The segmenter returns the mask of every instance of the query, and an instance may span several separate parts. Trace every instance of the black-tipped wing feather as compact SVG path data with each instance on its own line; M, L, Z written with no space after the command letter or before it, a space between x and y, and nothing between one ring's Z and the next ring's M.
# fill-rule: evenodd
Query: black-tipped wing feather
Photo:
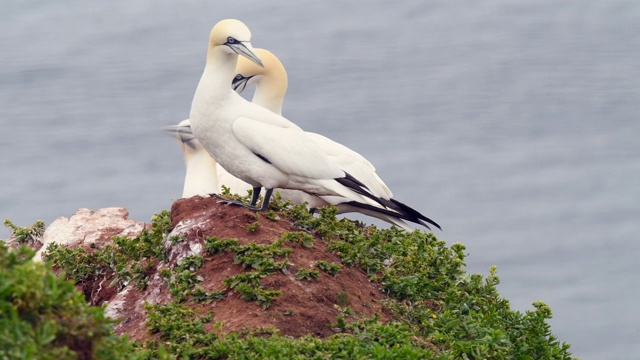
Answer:
M380 198L374 196L368 188L361 182L351 175L345 171L345 177L334 179L338 182L344 186L352 190L357 193L367 197L379 203L380 205L385 206Z
M368 210L389 216L398 218L420 224L424 226L428 229L431 229L428 224L430 224L441 230L441 227L435 222L409 206L394 199L384 199L374 196L368 188L361 182L350 174L345 172L345 177L334 179L341 184L357 193L367 197L375 201L385 208L379 208L373 205L361 203L353 201L346 203L352 206Z

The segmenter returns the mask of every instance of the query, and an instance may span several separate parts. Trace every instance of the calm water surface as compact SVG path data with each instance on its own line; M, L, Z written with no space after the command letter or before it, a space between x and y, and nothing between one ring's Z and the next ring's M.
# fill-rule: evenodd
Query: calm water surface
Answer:
M253 30L253 46L268 48L279 56L289 71L290 88L283 112L300 125L350 146L369 158L399 200L414 206L443 225L442 239L468 245L468 271L486 274L495 263L502 280L500 291L520 311L530 310L535 300L546 301L555 313L551 328L561 341L570 342L575 355L585 359L637 359L640 355L640 283L635 262L640 250L640 156L640 70L640 1L436 1L399 4L382 1L342 2L339 6L318 2L301 5L268 5L258 1L211 3L152 1L96 3L4 0L0 6L0 121L5 133L0 144L2 176L0 191L0 219L9 218L20 225L29 225L39 218L50 224L57 216L70 216L79 208L126 207L135 219L149 220L152 214L167 208L182 193L183 165L177 144L158 129L186 118L203 67L209 28L222 18L240 18ZM0 239L9 233L2 228Z

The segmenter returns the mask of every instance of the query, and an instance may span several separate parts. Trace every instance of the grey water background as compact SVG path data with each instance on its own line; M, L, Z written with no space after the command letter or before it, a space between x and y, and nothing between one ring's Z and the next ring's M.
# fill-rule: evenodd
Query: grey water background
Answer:
M640 1L585 1L509 0L401 2L374 1L270 3L258 0L221 2L120 1L100 2L4 0L0 4L0 121L3 131L0 147L0 216L25 227L40 218L49 224L57 217L73 215L78 208L127 207L132 218L148 221L153 214L169 207L181 194L184 167L177 143L158 129L188 117L192 97L203 68L209 30L220 18L241 18L253 31L252 45L270 49L280 57L289 72L290 86L283 113L305 129L327 135L368 157L397 198L441 223L445 231L435 233L449 243L460 242L467 244L469 272L486 274L495 263L502 281L498 290L520 311L532 310L531 302L542 300L553 309L552 329L561 341L570 342L574 355L586 359L637 359L640 355L640 283L638 276L640 193ZM1 229L0 238L7 238L8 229Z

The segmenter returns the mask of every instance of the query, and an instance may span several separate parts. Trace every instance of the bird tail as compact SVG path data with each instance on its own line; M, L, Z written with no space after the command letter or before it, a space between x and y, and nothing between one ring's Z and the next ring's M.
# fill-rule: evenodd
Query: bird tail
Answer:
M406 220L412 222L417 223L431 230L429 224L434 226L441 230L441 227L435 222L414 209L403 203L391 198L385 199L374 195L368 187L356 178L345 172L345 177L335 179L337 182L358 194L375 202L375 203L367 203L352 200L346 203L352 206L388 217ZM380 205L381 207L375 206L376 203Z
M338 204L338 208L341 208L345 210L340 212L347 212L354 211L358 212L381 219L390 223L412 231L413 229L404 222L405 220L419 224L431 230L429 223L441 230L441 227L435 222L406 205L395 200L391 199L391 203L395 204L395 209L377 207L369 204L353 201Z

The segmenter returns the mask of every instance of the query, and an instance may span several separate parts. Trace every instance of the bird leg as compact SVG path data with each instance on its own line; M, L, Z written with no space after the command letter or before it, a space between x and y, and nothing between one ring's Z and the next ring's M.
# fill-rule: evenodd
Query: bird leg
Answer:
M268 205L270 200L270 198L273 192L273 189L266 189L266 192L263 200L262 207L260 210L261 211L265 211L268 209Z
M255 203L251 204L247 204L239 200L221 199L221 203L236 205L241 206L248 209L256 212L259 211L266 211L268 208L268 204L271 196L273 192L273 189L267 189L265 195L261 208L256 206L255 207ZM254 197L252 198L257 198L256 192L254 189ZM256 188L259 189L261 188Z
M251 203L250 204L251 206L255 206L257 202L259 195L261 191L261 187L253 187Z

